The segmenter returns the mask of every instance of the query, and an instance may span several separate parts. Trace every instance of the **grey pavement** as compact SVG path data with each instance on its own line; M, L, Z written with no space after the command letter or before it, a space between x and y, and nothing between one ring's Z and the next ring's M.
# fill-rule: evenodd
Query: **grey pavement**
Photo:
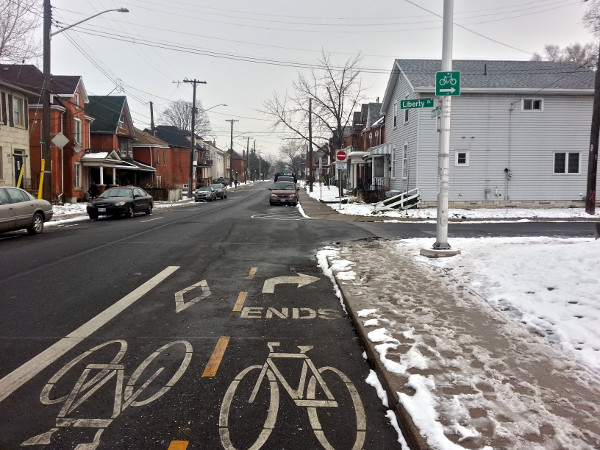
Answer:
M371 365L387 393L388 403L395 412L404 437L411 449L445 448L505 448L600 448L600 377L574 361L569 361L543 336L539 336L492 307L475 292L453 280L447 272L435 273L416 262L414 256L404 254L390 241L375 239L338 245L338 254L328 259L347 310ZM408 412L398 398L414 398L416 393L415 380L420 378L433 381L437 398L437 420L447 441L441 443L417 425L411 417L419 416L419 411ZM317 220L346 221L374 221L371 217L347 216L339 213L300 190L300 203L306 215ZM420 367L406 367L406 362L414 352L425 357L427 364ZM384 341L369 338L369 334L382 327L387 330L388 335ZM454 411L444 411L444 405L454 405ZM463 431L470 427L478 432L471 435ZM350 270L345 263L336 267L336 261L353 264ZM346 276L349 269L355 276Z

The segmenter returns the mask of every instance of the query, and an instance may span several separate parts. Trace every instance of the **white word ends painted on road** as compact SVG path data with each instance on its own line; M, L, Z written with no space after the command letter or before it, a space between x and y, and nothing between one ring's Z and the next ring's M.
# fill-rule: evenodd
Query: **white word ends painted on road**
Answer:
M311 308L290 308L284 307L280 309L272 307L244 307L240 314L240 318L247 319L271 319L275 318L282 319L321 319L333 320L339 318L340 314L336 310L330 309L321 309L315 310Z

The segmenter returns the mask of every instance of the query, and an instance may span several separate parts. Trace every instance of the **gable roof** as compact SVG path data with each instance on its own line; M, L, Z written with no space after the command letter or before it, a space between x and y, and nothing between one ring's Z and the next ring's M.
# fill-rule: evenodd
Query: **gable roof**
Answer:
M121 113L124 112L127 120L129 123L131 132L134 136L135 133L129 112L127 101L125 96L89 96L89 103L86 107L86 114L94 118L90 130L91 132L100 133L116 134Z
M0 64L0 79L11 82L20 86L39 95L42 89L44 77L42 72L36 66L30 65ZM83 84L81 76L75 75L51 75L51 92L58 96L63 96L72 97L80 84L85 101L87 101L87 93ZM37 102L42 102L38 98Z
M135 128L134 127L136 135L136 141L133 145L134 147L138 146L155 147L168 147L169 145L168 143L151 134L152 133L148 131Z
M461 72L460 86L461 92L498 93L507 92L532 94L541 91L549 93L593 94L595 72L574 62L532 61L499 61L477 60L453 60L452 65L452 70ZM435 73L441 70L441 60L409 59L396 59L394 63L383 100L381 111L386 111L396 82L401 74L407 79L415 92L424 92L431 93L435 92Z
M166 125L159 125L155 127L155 136L162 140L166 142L170 145L174 147L178 147L189 148L191 144L191 133L188 131L182 130L174 126Z

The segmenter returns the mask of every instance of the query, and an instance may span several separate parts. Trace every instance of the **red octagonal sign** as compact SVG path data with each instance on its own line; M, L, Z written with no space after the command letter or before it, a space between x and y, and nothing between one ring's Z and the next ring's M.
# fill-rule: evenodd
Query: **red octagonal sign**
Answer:
M336 153L336 161L341 162L342 162L346 161L347 157L347 155L346 151L342 150L338 150Z

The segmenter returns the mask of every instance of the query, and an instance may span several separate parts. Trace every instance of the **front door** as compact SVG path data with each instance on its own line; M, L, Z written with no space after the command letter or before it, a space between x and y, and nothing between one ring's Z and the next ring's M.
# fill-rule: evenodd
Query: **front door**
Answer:
M15 151L14 158L14 185L18 187L22 187L21 186L17 186L24 163L24 158L23 154L19 153L22 151ZM21 183L22 185L22 181L21 179Z

